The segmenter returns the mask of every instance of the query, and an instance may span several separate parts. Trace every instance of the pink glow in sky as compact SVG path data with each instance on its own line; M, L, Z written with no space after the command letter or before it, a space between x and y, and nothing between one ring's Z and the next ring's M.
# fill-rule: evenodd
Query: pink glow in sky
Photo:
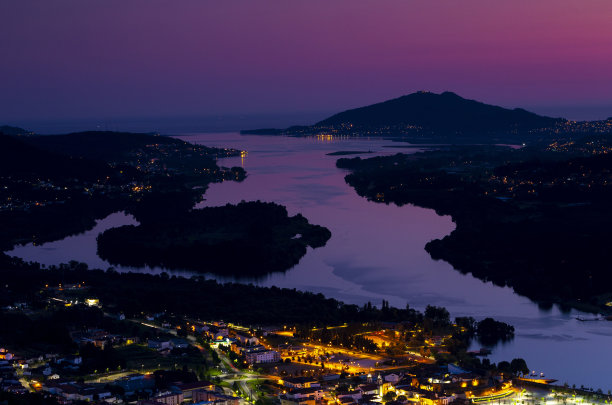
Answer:
M608 0L460 0L438 1L382 0L260 0L130 0L20 0L0 2L0 122L28 119L61 119L103 117L168 116L257 113L331 112L373 103L419 90L452 91L468 98L510 107L523 106L542 113L573 118L604 118L612 115L612 1Z

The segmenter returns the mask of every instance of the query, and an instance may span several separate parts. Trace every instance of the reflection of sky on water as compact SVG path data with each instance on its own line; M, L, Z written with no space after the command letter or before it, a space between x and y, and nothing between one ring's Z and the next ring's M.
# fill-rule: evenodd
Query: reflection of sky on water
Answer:
M516 338L497 347L491 357L492 361L524 357L530 367L565 382L589 385L606 389L612 388L612 379L607 377L612 358L612 350L608 349L612 332L612 322L580 322L575 319L576 313L564 313L555 308L544 311L527 299L514 294L511 289L498 287L453 270L447 262L432 260L423 247L430 240L447 235L455 227L449 217L439 217L434 211L408 205L401 207L370 202L358 196L344 181L345 172L334 167L337 157L324 155L337 150L372 150L377 153L394 154L399 151L384 147L389 141L361 139L319 142L312 138L241 136L234 134L204 134L185 138L211 146L226 146L249 151L248 157L225 159L219 163L224 166L243 165L249 175L243 183L227 182L211 185L201 206L215 206L247 200L273 201L285 205L291 215L301 212L311 223L323 225L331 229L332 237L325 247L312 250L292 269L285 273L275 273L258 280L244 280L253 283L314 291L352 303L362 304L369 301L378 306L383 298L402 308L408 303L411 307L422 309L429 304L446 306L453 316L472 316L478 319L490 316L516 326ZM36 247L28 246L17 248L14 253L18 256L48 264L58 263L73 259L88 263L92 267L106 268L110 266L96 256L95 236L104 229L134 221L119 212L100 222L95 229L78 236ZM143 269L157 273L161 269Z

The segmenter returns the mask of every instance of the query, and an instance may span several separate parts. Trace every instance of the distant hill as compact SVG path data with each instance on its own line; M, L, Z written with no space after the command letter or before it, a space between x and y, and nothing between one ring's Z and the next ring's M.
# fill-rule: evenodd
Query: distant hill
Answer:
M89 131L60 135L53 135L31 136L24 139L29 143L42 149L67 155L109 161L117 160L123 158L129 153L137 149L140 149L152 144L167 145L186 145L186 142L173 138L159 135L140 133L133 133L102 131Z
M262 130L242 131L251 134L285 134L294 135L330 131L345 134L394 135L441 136L458 136L467 137L487 135L510 135L523 134L544 128L550 128L566 120L541 116L522 109L508 109L463 98L452 92L446 92L439 94L428 92L418 92L387 101L338 113L309 127L291 127L285 130Z
M540 116L522 109L508 109L462 98L455 93L449 92L438 94L427 92L418 92L387 101L360 108L345 111L319 122L314 126L331 126L345 124L364 127L372 127L408 125L418 126L438 132L458 132L462 133L473 132L481 133L486 132L503 132L515 130L528 130L550 126L556 123L557 119Z
M71 157L61 154L41 149L25 142L24 139L0 133L0 173L5 176L33 177L50 179L55 178L72 178L95 179L112 174L113 170L104 163Z
M23 129L23 128L6 125L0 125L0 133L7 135L19 136L26 135L33 135L33 132Z

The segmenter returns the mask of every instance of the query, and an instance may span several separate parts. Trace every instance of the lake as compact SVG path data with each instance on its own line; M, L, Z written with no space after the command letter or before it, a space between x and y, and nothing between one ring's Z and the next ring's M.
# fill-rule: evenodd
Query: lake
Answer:
M210 185L200 206L216 206L248 200L272 201L286 206L290 214L302 213L311 223L322 225L332 230L332 237L325 247L309 251L295 267L284 273L275 273L261 279L240 281L266 286L273 285L317 292L351 303L362 304L369 301L378 306L384 298L395 306L422 309L429 304L447 307L452 316L472 316L478 320L488 316L515 325L517 338L495 348L490 358L494 362L523 356L531 369L563 382L607 390L612 388L612 351L609 346L612 341L612 322L579 322L575 316L593 317L576 311L564 313L555 307L549 310L541 309L527 298L517 295L509 288L502 288L456 271L446 262L433 260L423 248L428 241L445 236L455 228L450 217L437 215L433 210L408 205L402 207L371 202L359 196L344 181L345 172L334 167L338 156L326 156L330 152L349 150L374 152L363 156L416 152L418 148L388 148L400 144L375 138L369 138L242 136L236 133L192 134L179 137L185 140L210 146L229 147L248 151L248 156L219 160L221 166L244 166L248 176L244 183L226 182ZM97 222L96 228L82 234L38 246L28 245L15 248L10 254L49 265L61 263L73 259L104 269L111 266L96 256L96 236L105 229L136 221L119 212ZM137 271L160 272L158 268L135 269L116 267L120 271Z

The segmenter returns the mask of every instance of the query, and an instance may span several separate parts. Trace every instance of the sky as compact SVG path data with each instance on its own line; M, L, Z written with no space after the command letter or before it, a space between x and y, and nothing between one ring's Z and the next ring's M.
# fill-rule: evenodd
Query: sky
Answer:
M612 115L612 0L446 0L217 0L21 0L0 2L0 123L72 122L120 125L128 122L152 123L166 120L217 123L220 127L253 123L265 125L314 122L336 112L389 99L420 90L455 92L464 97L507 107L523 107L539 113L573 119L603 119Z

